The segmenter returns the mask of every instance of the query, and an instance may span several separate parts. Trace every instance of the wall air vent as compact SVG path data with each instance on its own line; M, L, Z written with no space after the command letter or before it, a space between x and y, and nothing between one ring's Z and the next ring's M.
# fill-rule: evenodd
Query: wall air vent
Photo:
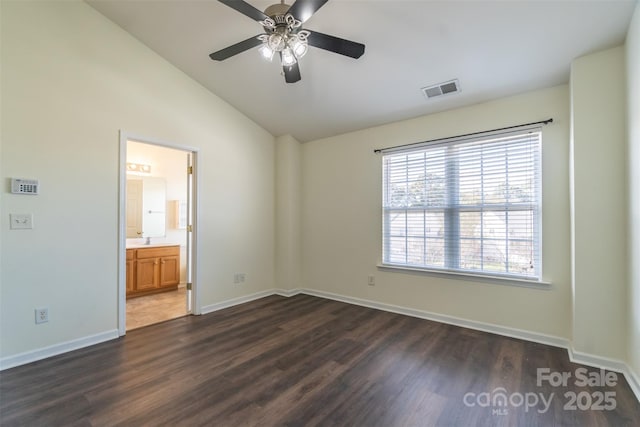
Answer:
M460 88L459 83L457 79L426 87L421 89L426 98L430 99L436 97L449 94L460 92Z

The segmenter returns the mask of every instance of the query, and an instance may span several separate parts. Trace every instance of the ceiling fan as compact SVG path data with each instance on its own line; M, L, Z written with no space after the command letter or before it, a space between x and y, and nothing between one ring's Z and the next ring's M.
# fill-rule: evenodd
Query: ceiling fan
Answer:
M308 19L329 0L297 0L290 6L283 2L266 7L264 13L242 0L219 0L220 2L253 19L262 25L264 33L257 35L218 51L210 54L211 59L221 61L255 47L260 46L259 52L266 60L271 60L276 53L280 58L286 83L295 83L301 79L298 60L306 54L309 45L322 49L357 59L364 53L365 45L333 36L302 28L302 24Z

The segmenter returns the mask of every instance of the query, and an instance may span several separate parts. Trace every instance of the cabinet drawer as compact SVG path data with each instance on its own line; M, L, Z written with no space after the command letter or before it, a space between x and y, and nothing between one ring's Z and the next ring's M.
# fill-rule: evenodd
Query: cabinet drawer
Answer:
M136 255L138 259L145 258L153 258L169 256L174 256L179 255L180 249L178 245L174 246L160 247L142 248L138 248Z
M126 260L129 261L134 259L135 257L135 249L127 249L126 252Z

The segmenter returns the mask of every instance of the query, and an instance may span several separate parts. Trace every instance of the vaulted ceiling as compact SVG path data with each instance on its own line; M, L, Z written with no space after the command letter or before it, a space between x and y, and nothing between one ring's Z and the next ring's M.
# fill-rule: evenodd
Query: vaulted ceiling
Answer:
M300 63L302 81L292 84L285 83L279 61L268 62L262 59L255 48L221 62L211 61L209 54L264 31L258 23L215 0L87 0L89 4L181 70L276 136L290 134L302 142L449 109L568 82L571 61L579 56L623 43L635 4L628 0L570 1L510 1L329 0L303 27L366 44L365 54L357 60L312 47ZM428 100L420 88L452 79L459 79L461 92ZM250 4L261 10L278 1L248 0Z

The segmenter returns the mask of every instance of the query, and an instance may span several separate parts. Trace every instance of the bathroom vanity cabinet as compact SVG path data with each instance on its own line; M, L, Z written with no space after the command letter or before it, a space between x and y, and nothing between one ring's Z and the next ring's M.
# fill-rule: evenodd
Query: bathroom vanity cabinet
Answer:
M127 298L177 289L180 279L180 245L169 245L167 246L152 246L146 247L128 248L126 252L126 278Z

